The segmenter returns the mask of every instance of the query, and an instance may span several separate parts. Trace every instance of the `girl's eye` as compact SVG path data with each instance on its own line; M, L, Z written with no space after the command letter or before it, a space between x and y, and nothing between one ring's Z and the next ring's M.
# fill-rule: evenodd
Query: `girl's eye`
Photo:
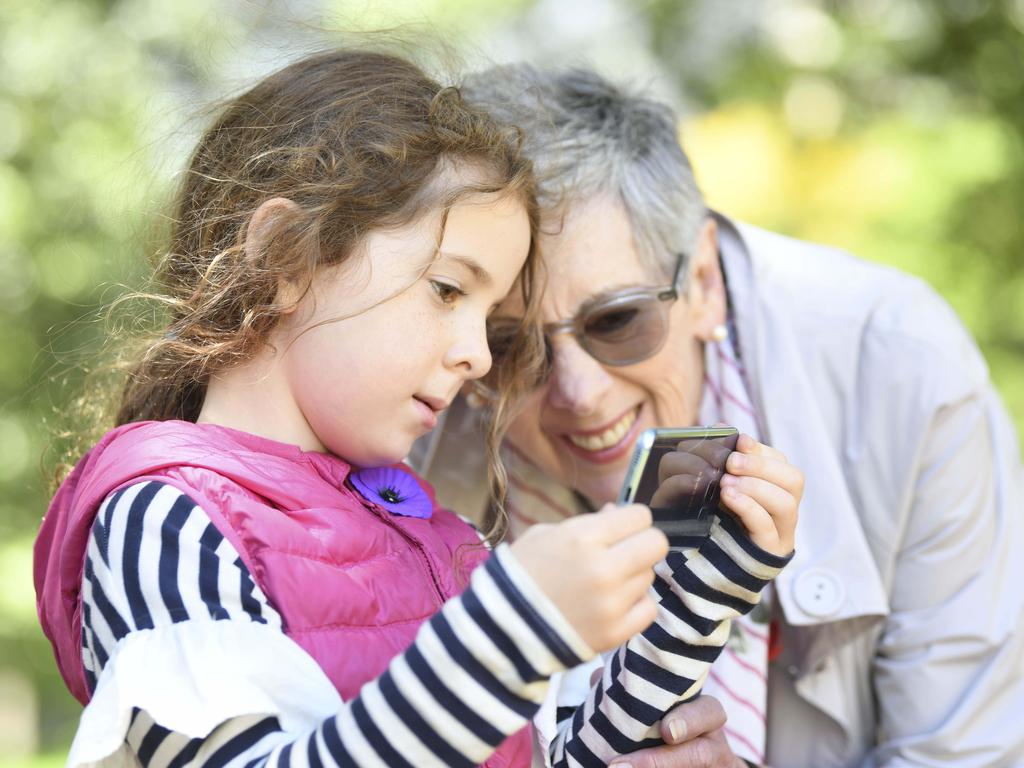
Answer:
M454 285L434 280L430 281L432 287L444 304L449 305L454 304L460 297L465 295L464 291Z

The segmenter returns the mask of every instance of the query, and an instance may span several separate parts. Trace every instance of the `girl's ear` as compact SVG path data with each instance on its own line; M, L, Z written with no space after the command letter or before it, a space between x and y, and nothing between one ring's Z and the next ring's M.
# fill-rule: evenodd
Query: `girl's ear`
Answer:
M717 228L715 220L709 216L705 220L697 239L697 244L690 261L687 282L687 298L691 319L691 324L696 336L705 342L714 340L714 329L726 323L727 303L725 286L719 258Z
M245 258L250 264L257 264L266 257L264 247L272 235L275 227L288 217L299 212L299 206L291 200L283 197L275 197L263 202L252 215L248 224L244 246ZM292 312L300 297L298 287L290 282L281 281L278 287L277 303L289 308L284 313Z

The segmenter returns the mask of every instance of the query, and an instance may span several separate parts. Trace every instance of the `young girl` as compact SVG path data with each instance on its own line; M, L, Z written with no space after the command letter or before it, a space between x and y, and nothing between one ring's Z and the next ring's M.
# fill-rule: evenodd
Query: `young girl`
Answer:
M559 761L630 750L604 724L609 701L638 695L628 677L632 663L661 664L671 685L647 705L649 727L672 703L695 694L727 631L727 619L750 608L791 547L795 507L761 522L749 540L739 526L718 527L719 556L665 564L666 543L644 507L613 507L554 526L539 526L487 557L474 529L434 503L432 491L400 463L415 438L427 432L464 383L489 373L486 318L517 282L528 320L535 315L532 178L513 135L402 60L381 53L339 52L312 56L277 73L231 103L199 143L180 192L171 246L159 269L170 319L127 379L115 428L90 450L59 488L35 546L39 614L69 690L86 705L68 765L220 766L291 765L528 765L532 750L527 724L544 698L550 676L630 640L622 652L654 642L610 670L564 733ZM498 390L491 444L500 439L502 421L542 347L529 321L490 383Z

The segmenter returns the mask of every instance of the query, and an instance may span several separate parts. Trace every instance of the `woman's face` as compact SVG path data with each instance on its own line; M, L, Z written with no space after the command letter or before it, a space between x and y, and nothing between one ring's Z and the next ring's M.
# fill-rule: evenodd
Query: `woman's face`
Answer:
M689 274L682 296L671 306L669 330L665 345L652 357L626 367L603 364L587 353L572 334L560 333L549 337L554 360L550 378L528 398L510 428L507 438L514 448L562 483L579 491L596 505L616 499L636 438L642 430L650 427L688 426L696 423L703 384L703 343L725 316L725 294L718 262L714 223L709 219L690 258ZM541 310L545 324L572 317L588 299L624 288L668 285L671 280L668 267L657 273L641 264L626 213L619 202L599 197L574 209L557 235L542 235L538 242L548 275ZM510 305L498 310L501 315L515 313Z

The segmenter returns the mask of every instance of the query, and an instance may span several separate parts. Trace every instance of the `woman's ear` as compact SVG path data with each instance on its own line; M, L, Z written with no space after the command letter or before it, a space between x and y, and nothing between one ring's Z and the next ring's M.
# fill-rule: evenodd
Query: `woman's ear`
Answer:
M250 264L259 264L266 256L264 249L274 230L283 220L299 212L299 206L291 200L283 197L274 197L263 202L252 215L248 224L244 246L245 258ZM277 304L289 307L285 312L291 312L300 297L299 288L292 283L282 281L278 287Z
M727 300L724 279L719 258L717 225L714 219L709 216L705 220L698 235L696 247L691 257L688 273L686 295L692 327L696 336L705 342L714 340L714 329L725 324L727 311Z

